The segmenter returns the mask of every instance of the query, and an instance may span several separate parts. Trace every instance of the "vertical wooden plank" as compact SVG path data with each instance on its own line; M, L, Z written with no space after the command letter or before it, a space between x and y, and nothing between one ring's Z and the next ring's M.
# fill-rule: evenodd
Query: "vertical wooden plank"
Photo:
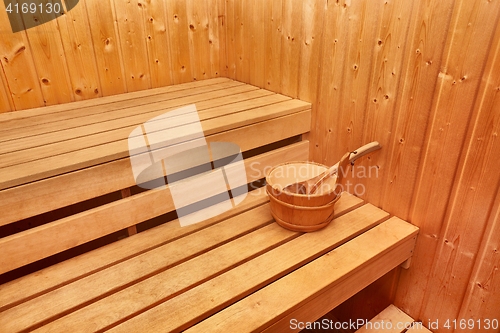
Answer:
M188 28L189 48L189 53L192 71L192 80L201 80L209 78L211 72L210 57L209 24L207 4L205 0L185 0L186 2Z
M487 320L499 319L498 315L498 311L500 304L500 276L497 272L500 265L500 187L498 187L494 205L489 218L488 225L482 240L482 244L475 261L475 266L468 285L458 318L469 320L470 319L480 323L487 324Z
M222 46L221 35L222 33L225 44L224 21L223 8L222 11L222 15L219 6L224 6L224 3L220 0L207 0L208 16L208 34L210 69L208 76L209 78L218 77L221 69L221 62L225 62L225 46Z
M227 74L228 78L235 79L236 77L236 49L235 32L236 28L235 17L235 0L226 0L226 37L227 69Z
M420 228L422 236L417 242L412 268L402 273L396 304L415 317L443 318L458 315L458 308L436 301L436 297L449 300L464 297L456 295L445 297L450 281L457 282L449 273L454 270L452 261L439 264L451 266L438 268L439 274L428 269L437 263L435 255L443 258L450 253L456 254L457 245L451 238L443 239L445 230L450 227L454 230L457 224L446 218L446 211L450 204L450 195L459 160L479 83L481 79L488 49L483 46L489 44L498 17L499 3L460 1L455 3L449 33L441 62L433 71L433 78L437 77L432 105L427 88L423 83L410 89L414 81L408 77L405 82L410 88L400 111L391 161L387 186L383 199L383 207L404 218L408 218ZM427 54L425 45L441 45L436 42L422 43L422 36L437 37L442 28L431 34L421 30L412 51L420 60L414 72L423 78L436 63L436 54ZM470 273L464 270L461 279L468 280ZM420 109L419 104L432 106L428 109ZM436 295L436 286L443 286ZM414 194L410 184L416 184ZM437 8L446 4L440 1ZM445 253L439 254L444 249L449 249ZM435 15L437 19L445 15Z
M300 44L301 49L298 94L298 98L305 101L312 102L316 100L318 80L320 67L319 61L320 61L322 33L327 3L326 1L308 0L303 2L302 15L302 38Z
M402 74L404 85L399 89L402 93L400 98L397 102L398 113L391 131L393 135L388 146L387 166L382 175L383 184L379 204L401 218L408 218L414 188L417 175L417 169L425 138L425 133L429 119L439 68L450 17L453 6L453 1L443 1L438 3L429 1L430 2L419 2L419 7L413 16L410 35L411 41L405 51L406 57Z
M126 84L129 92L151 88L151 77L149 67L148 57L144 27L142 23L143 12L143 8L142 0L113 0L116 14L121 49L123 56L123 61Z
M471 106L463 95L472 95L467 90L472 88L475 94L477 85L482 82L476 102L472 108L473 113L458 168L447 212L444 220L445 222L434 260L431 276L423 306L422 318L437 319L444 321L448 318L458 318L460 307L468 286L474 264L488 222L500 182L500 161L498 154L500 147L498 136L500 129L500 96L499 92L500 82L500 29L497 24L500 11L500 2L495 4L482 1L472 4L464 2L457 9L453 39L464 38L471 49L470 53L461 43L449 42L455 47L463 47L460 59L450 58L449 73L457 83L461 82L465 86L470 79L471 87L456 87L456 96L451 95L453 99L447 98L448 105L459 112L466 113ZM482 45L491 45L492 30L497 32L491 56L487 61L484 81L482 65L486 51L476 50ZM449 127L458 138L462 136L460 124L453 124L461 120L455 110L445 110L450 114L450 118L444 120L452 123ZM459 74L467 79L461 79L451 70L455 68L460 70ZM449 139L449 143L445 141L445 145L450 145L453 140ZM445 176L446 168L440 173ZM432 124L439 123L436 118ZM476 29L482 33L473 33Z
M240 62L239 64L241 67L238 72L240 73L240 80L246 83L250 83L251 62L252 52L252 37L254 26L254 19L253 14L254 4L255 4L254 0L241 0L240 15L241 28L239 38L241 38L241 51Z
M227 1L225 0L217 0L217 15L215 23L218 25L217 32L217 46L219 50L219 64L218 73L215 73L215 76L227 77L228 75L227 45L228 41L227 36L227 11L226 7Z
M408 191L413 191L416 170L424 139L424 134L427 123L436 85L436 81L441 65L444 48L454 4L454 1L441 1L439 2L419 2L413 13L410 29L408 47L405 51L406 58L401 73L403 80L399 90L401 95L396 104L396 116L395 123L400 122L404 123L403 130L412 131L401 137L401 131L392 136L389 144L383 148L389 151L385 161L386 166L382 173L382 187L379 192L394 191L392 197L396 202L390 205L386 205L388 209L398 210L397 214L408 214L409 208L401 199L407 196ZM397 306L416 318L420 318L420 311L427 288L430 270L437 241L442 222L434 218L428 221L411 216L410 221L420 227L420 235L417 240L416 247L411 269L402 271L395 302ZM426 181L432 182L434 179L429 172L426 176ZM384 196L379 196L379 206ZM402 198L396 198L398 192ZM399 202L400 208L395 207Z
M12 32L3 1L0 5L0 58L1 68L3 72L2 75L5 79L5 85L8 89L9 97L5 102L12 105L11 109L19 110L43 106L44 102L39 81L34 64L31 48L27 39L26 31L12 33ZM20 15L17 20L21 20Z
M380 204L380 193L384 184L381 176L386 169L386 164L390 151L390 144L393 139L392 129L399 110L396 106L400 95L400 89L404 83L404 76L402 76L403 63L407 56L405 50L411 39L408 35L412 17L417 11L418 2L397 1L385 2L381 7L380 20L378 25L376 38L373 42L373 57L372 74L370 78L370 86L367 96L365 122L364 121L362 144L373 141L378 141L384 149L357 162L349 176L353 176L352 182L357 184L357 195L376 205Z
M244 29L247 27L244 27L244 13L243 6L246 1L244 0L234 1L233 4L234 5L233 9L234 21L233 20L234 28L234 36L235 70L235 79L242 82L248 83L248 81L244 81Z
M265 24L264 3L260 0L251 0L246 2L250 5L251 11L249 12L245 11L246 16L249 20L247 27L251 27L244 38L247 42L246 54L248 58L249 78L249 83L259 87L265 87L265 48L267 36L265 34Z
M301 47L300 42L302 39L302 1L298 0L283 1L283 34L281 54L281 58L282 66L281 65L282 82L281 93L288 96L295 98L298 96L298 86L300 67L300 55Z
M97 69L94 48L92 43L88 42L92 40L90 30L85 1L82 1L70 11L58 18L58 22L64 51L68 65L71 83L71 87L76 100L83 100L102 96Z
M264 21L266 38L265 41L265 88L275 92L281 92L281 48L283 35L282 32L282 11L283 7L282 0L271 0L269 1L265 1L265 23Z
M319 80L318 95L316 103L317 112L313 113L313 120L310 138L311 144L310 157L315 161L326 164L343 154L342 149L337 143L337 139L342 134L333 129L340 123L340 112L345 72L354 69L346 65L347 59L347 52L350 42L349 7L345 1L328 1L324 22L322 55L320 63L321 71ZM343 131L347 131L344 127Z
M3 71L1 60L0 62L0 113L6 112L14 110L13 99L12 101L5 76L4 69Z
M154 88L166 86L173 84L172 73L172 68L170 54L170 46L168 26L165 15L165 6L164 1L156 0L143 0L142 3L143 14L144 14L143 20L145 28L146 42L148 59L151 78L151 87Z
M118 32L115 27L115 20L111 0L93 1L85 0L91 33L91 41L94 47L95 57L100 83L102 96L108 96L123 93L127 91L126 85L122 68L122 58L120 48Z
M44 97L45 105L51 105L70 102L75 100L74 93L71 88L67 63L59 31L59 27L55 17L61 15L60 13L56 14L43 11L42 14L31 15L25 19L35 21L42 20L46 23L30 29L26 30L29 42L32 49L33 58L41 85L42 93ZM52 4L51 0L41 0L42 5L46 7L48 3Z
M171 53L173 76L173 80L175 84L191 82L193 78L192 67L190 60L188 31L189 27L186 5L186 0L173 0L166 2L166 14L169 30L169 34L171 46Z

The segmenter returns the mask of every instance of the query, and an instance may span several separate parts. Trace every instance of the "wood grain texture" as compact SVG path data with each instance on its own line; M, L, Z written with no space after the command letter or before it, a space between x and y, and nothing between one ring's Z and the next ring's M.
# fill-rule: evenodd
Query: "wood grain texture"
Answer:
M75 92L72 91L68 65L60 33L59 23L54 19L62 14L48 13L44 11L39 19L36 15L28 16L25 20L36 21L40 19L50 21L36 27L25 30L32 50L33 58L44 98L45 105L51 105L70 102L75 100ZM52 0L44 0L40 2L46 6Z
M89 27L92 37L92 43L94 47L95 57L98 72L103 96L108 96L127 92L124 70L122 65L123 61L120 46L118 29L115 24L115 18L113 2L110 0L98 1L100 2L86 0Z
M494 1L375 1L365 2L343 1L303 1L300 9L295 10L292 2L266 1L266 30L265 87L280 93L293 95L297 90L300 97L313 100L312 126L310 136L312 160L323 163L333 163L346 151L373 140L380 140L384 149L357 163L355 173L372 168L373 174L350 175L351 183L361 186L356 194L398 216L409 220L422 229L410 270L402 272L395 304L415 318L430 316L435 311L440 319L464 314L466 305L462 305L461 297L469 297L468 304L478 301L471 296L473 283L470 279L481 271L476 255L491 245L485 230L493 230L489 211L495 195L495 179L487 187L488 178L479 178L472 187L485 190L466 203L457 186L467 187L464 182L473 181L472 174L463 176L466 161L475 155L476 165L486 165L494 155L493 150L484 150L482 155L476 153L476 148L467 149L472 131L493 131L495 117L492 112L490 121L474 123L480 108L490 108L499 84L495 80L497 57L499 3ZM297 72L286 73L292 66L287 62L293 49L288 39L291 30L299 26L304 42L312 31L318 30L310 17L322 19L318 78L314 84L303 65L313 66L312 54L304 43L296 55L300 62ZM447 269L445 264L457 250L447 249L443 241L457 235L470 257ZM471 220L457 216L466 207L477 218L478 230L465 233ZM239 1L228 1L228 8L235 10L234 20L229 22L228 31L241 29L237 21ZM445 295L448 290L454 290L445 301L436 301L429 291L431 286ZM235 55L234 70L238 79L246 70ZM228 54L240 50L235 37L234 43L228 43ZM474 316L480 316L488 308L482 307ZM458 278L461 282L451 288L451 281ZM304 76L296 82L295 73ZM294 26L289 25L293 17Z
M61 38L68 66L68 70L71 83L71 88L74 94L75 100L83 100L90 99L102 96L101 90L95 57L94 44L87 42L92 39L89 27L89 23L87 13L86 4L83 0L82 3L77 6L58 19Z
M77 6L60 18L26 31L12 34L6 12L2 10L0 49L6 96L11 98L2 98L0 112L25 109L117 94L220 76L222 71L226 72L226 6L224 0L205 0L201 1L183 0L170 1L162 0L105 0L101 1L81 0Z
M151 78L151 88L167 86L173 84L171 54L171 47L169 37L169 33L166 15L166 6L163 1L149 0L142 1L143 14L142 21L145 27L146 41L149 67Z
M0 34L3 36L0 39L0 61L2 73L2 80L5 86L6 94L10 97L1 102L6 106L8 102L11 110L39 107L44 105L44 101L39 80L37 76L33 59L32 50L25 32L12 33L4 3L0 3ZM23 21L19 15L16 20ZM7 111L7 109L2 109L2 111Z
M121 50L123 57L123 62L125 77L128 92L151 88L150 64L148 60L148 51L146 43L147 38L143 21L143 9L142 0L113 0L117 23Z

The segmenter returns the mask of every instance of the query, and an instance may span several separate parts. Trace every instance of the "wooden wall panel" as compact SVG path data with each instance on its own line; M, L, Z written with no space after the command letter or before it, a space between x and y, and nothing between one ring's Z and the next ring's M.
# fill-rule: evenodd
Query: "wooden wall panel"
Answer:
M174 83L178 84L179 83L190 82L193 78L191 61L190 60L188 30L189 26L186 5L186 0L173 0L166 2L167 12L167 20L169 27L172 55L172 66Z
M498 26L500 2L483 0L406 1L402 0L381 1L335 1L307 0L295 8L296 1L266 1L265 30L264 84L258 86L313 101L313 121L310 135L312 160L328 164L335 163L343 153L369 141L378 140L383 144L383 149L357 164L355 171L376 169L375 174L347 178L362 189L358 194L367 200L419 226L421 231L411 269L402 271L395 299L396 304L416 318L444 320L448 319L498 317L499 298L491 294L496 290L498 258L498 194L500 181L497 140L500 107L495 99L500 89L497 46L499 42ZM248 1L227 0L228 31L234 32L227 44L228 65L236 80L253 80L246 76L247 70L263 68L246 62L244 56L252 53L253 44L238 39L260 33L240 19L243 12L255 18L255 1L247 12ZM316 30L314 53L307 46L308 40ZM301 46L297 50L289 39L296 35ZM316 61L319 69L315 79ZM438 332L448 331L442 327Z
M151 79L151 88L161 87L173 84L170 46L168 26L166 19L166 7L163 1L147 0L142 1L143 16L142 20L145 27L146 41L148 60Z
M127 91L123 70L123 64L119 41L118 31L115 24L115 18L113 3L109 0L96 1L92 0L85 0L86 4L89 23L89 28L92 36L91 40L94 48L95 56L100 83L103 96L113 95L123 93Z
M461 158L458 162L457 174L454 178L452 192L432 267L431 279L442 283L429 283L426 290L421 317L443 321L449 318L459 318L460 314L466 315L465 319L486 317L482 314L478 317L478 313L464 313L462 301L470 284L474 284L478 287L490 283L482 271L483 257L479 254L481 242L485 242L486 249L497 241L492 239L491 231L495 229L494 225L497 220L496 213L492 208L496 209L495 198L498 194L500 182L500 160L498 156L500 149L498 134L500 130L500 66L499 58L500 46L500 30L497 25L500 7L500 3L479 2L473 7L461 6L461 10L467 10L467 15L460 15L468 28L454 30L458 33L463 33L470 38L469 45L474 48L490 43L492 32L497 31L490 59L481 59L488 54L478 50L463 53L474 55L463 57L463 66L457 66L461 79L452 74L457 82L467 83L464 78L472 81L471 85L477 86L481 83L474 107L468 105L469 99L476 93L457 92L457 98L447 100L452 108L442 108L453 114L446 121L461 127L453 131L456 137L462 136L462 131L468 132L460 154ZM473 110L471 119L463 119L470 125L467 131L467 126L457 123L463 121L455 111L465 107L462 112ZM477 274L482 275L480 280L469 280ZM473 268L476 261L479 266L474 275ZM483 74L482 68L486 62L487 67ZM486 271L492 272L487 266L483 266ZM500 303L496 303L496 307L498 312ZM483 43L474 47L475 42ZM482 33L474 33L475 28ZM449 103L457 99L457 103ZM487 254L482 250L482 256ZM442 171L442 176L447 175Z
M5 76L5 88L8 89L7 93L12 101L11 103L2 103L3 105L12 104L11 109L22 109L43 106L44 102L39 80L35 68L30 45L25 32L12 33L4 3L3 1L0 5L0 61L3 73ZM7 109L0 109L1 112L8 111ZM20 15L16 19L21 20Z
M265 87L274 91L281 91L281 63L280 59L283 34L282 33L282 0L270 0L264 2L265 6L265 14L264 25L266 40L265 38L264 57L264 71Z
M0 60L5 94L11 97L5 98L0 86L0 112L19 110L140 90L220 76L223 69L226 73L226 0L204 0L200 1L186 0L80 0L76 7L64 15L60 15L57 19L28 30L12 33L5 10L4 3L0 4Z
M210 77L212 68L211 64L210 49L209 26L209 8L206 0L187 0L187 20L189 28L188 34L189 40L189 50L193 79L196 80L202 80Z
M66 57L71 85L75 100L81 100L94 98L102 95L97 69L93 44L87 41L92 40L89 28L89 23L85 1L82 1L79 5L59 18L58 21L64 52Z
M148 59L148 51L146 43L147 37L143 21L143 6L141 0L113 0L119 34L119 38L123 59L126 86L129 92L151 88L151 77L149 68L150 66Z
M32 51L33 58L38 76L40 81L45 105L52 105L71 102L75 100L75 94L71 87L71 82L69 76L69 71L59 29L59 22L53 18L62 14L47 13L45 10L38 18L37 15L29 16L28 20L38 21L40 19L44 20L54 19L37 27L26 30L28 38ZM45 6L53 1L49 0L44 0L40 2Z

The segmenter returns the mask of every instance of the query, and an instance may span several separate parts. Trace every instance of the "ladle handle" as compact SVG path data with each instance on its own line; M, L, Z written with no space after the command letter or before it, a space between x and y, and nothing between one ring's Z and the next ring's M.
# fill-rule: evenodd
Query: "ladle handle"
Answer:
M359 158L369 153L379 149L381 148L379 142L375 141L372 142L367 144L359 148L352 152L351 153L349 158L349 162L353 163Z

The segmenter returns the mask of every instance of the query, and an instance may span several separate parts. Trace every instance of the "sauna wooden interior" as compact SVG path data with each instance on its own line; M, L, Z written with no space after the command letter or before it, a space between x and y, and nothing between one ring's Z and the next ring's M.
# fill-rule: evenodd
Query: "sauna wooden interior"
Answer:
M460 331L459 322L464 319L473 331L496 331L500 316L500 140L500 0L79 0L74 8L38 26L12 33L5 2L0 5L0 268L0 332L42 331L141 331L178 331L237 330L298 331L289 325L293 318L342 322L359 319L388 318L420 323L434 332ZM267 195L250 192L239 206L207 221L188 227L179 227L169 187L145 191L135 185L128 156L127 137L134 128L153 117L188 104L196 104L207 142L230 141L241 146L250 190L261 190L267 168L286 161L307 160L331 166L345 153L374 140L383 148L357 161L344 181L345 191L337 204L333 223L320 231L303 234L284 230L270 219ZM219 293L207 298L207 305L192 302L213 291L221 280L241 286L217 306ZM211 273L200 273L202 265L217 261L216 253L230 258ZM156 295L141 306L143 290L162 287L171 294ZM103 311L121 303L124 310L115 319L104 318ZM197 272L198 277L184 286L178 272ZM253 261L270 268L253 280ZM167 327L163 315L173 309L178 321ZM49 306L64 298L72 301L58 311ZM176 290L160 283L161 279L176 281ZM305 249L301 258L285 254L299 249ZM345 267L344 271L330 275L329 267ZM40 306L47 310L41 318L34 315ZM191 251L182 245L197 243L200 247ZM22 18L25 25L38 17L33 15ZM163 257L182 248L182 256ZM95 288L95 294L80 291Z

